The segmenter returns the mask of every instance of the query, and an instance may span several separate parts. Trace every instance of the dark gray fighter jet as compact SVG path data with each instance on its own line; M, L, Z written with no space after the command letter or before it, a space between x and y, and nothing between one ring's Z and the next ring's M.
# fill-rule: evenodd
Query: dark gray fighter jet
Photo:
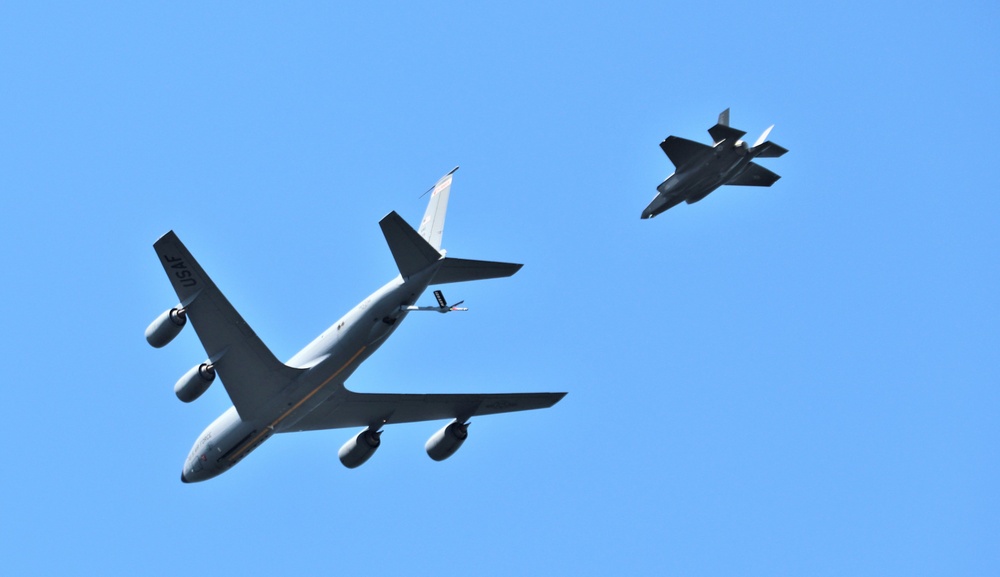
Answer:
M722 185L770 186L781 177L753 162L756 157L780 157L788 151L784 148L766 140L773 126L769 127L751 147L740 139L746 132L729 127L729 108L719 115L718 123L708 130L714 141L711 146L671 135L659 145L675 166L675 172L657 187L658 194L642 213L641 219L649 219L685 201L689 204L699 201Z

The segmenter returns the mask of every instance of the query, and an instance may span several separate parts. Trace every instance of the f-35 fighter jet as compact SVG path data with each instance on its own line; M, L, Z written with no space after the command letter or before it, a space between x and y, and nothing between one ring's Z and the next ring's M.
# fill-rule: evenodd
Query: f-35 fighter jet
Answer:
M642 219L652 218L684 201L690 204L699 201L722 185L770 186L781 177L753 162L756 157L780 157L788 150L765 139L774 126L768 127L751 148L741 138L746 132L729 127L729 108L719 115L718 123L708 130L714 140L711 146L671 135L659 145L675 166L675 172L657 187L658 194L641 214Z

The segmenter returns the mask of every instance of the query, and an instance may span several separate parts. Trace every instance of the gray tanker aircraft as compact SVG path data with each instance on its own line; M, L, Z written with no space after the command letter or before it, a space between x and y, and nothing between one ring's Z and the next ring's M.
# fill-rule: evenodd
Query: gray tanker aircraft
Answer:
M784 148L766 140L773 126L764 131L751 148L740 138L747 133L729 127L729 108L719 115L718 123L708 130L713 139L713 146L707 145L675 136L670 136L659 145L675 166L675 172L657 187L658 194L642 212L641 219L652 218L684 201L690 204L702 199L722 185L770 186L781 177L753 162L753 158L780 157L788 151Z
M466 440L470 417L551 407L567 393L447 394L378 394L351 392L343 384L358 367L380 347L411 311L449 312L467 310L447 303L441 291L434 291L438 306L416 306L417 301L429 285L513 276L522 266L518 264L451 258L440 247L454 169L436 183L418 232L393 211L379 222L400 274L365 299L289 360L281 363L238 313L171 230L153 244L180 303L160 315L146 330L146 340L157 349L172 341L189 318L209 357L186 373L173 387L179 399L188 403L202 395L218 374L233 404L197 438L185 462L180 479L186 483L203 481L225 472L276 433L356 427L365 427L339 449L339 459L351 469L365 463L379 446L383 426L389 424L450 419L424 446L430 458L439 461L450 457Z

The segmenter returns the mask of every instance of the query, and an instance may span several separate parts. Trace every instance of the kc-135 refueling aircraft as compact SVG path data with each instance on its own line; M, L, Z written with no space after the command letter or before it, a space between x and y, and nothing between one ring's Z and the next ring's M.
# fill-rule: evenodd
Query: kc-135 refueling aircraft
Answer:
M659 145L675 166L675 172L657 187L658 194L642 212L641 219L652 218L684 201L690 204L699 201L722 185L770 186L781 177L751 161L758 157L780 157L788 150L766 139L774 125L765 130L752 147L740 139L746 132L729 127L729 108L719 115L718 123L708 130L714 141L712 146L671 135Z
M418 232L393 211L379 222L400 274L369 296L284 364L277 359L238 313L171 230L153 244L180 303L160 315L146 330L147 341L157 349L169 343L190 320L209 357L182 376L173 389L180 400L188 403L200 397L218 374L233 404L198 437L187 458L180 479L187 483L206 480L225 472L275 433L355 427L366 427L341 447L338 458L350 469L362 465L379 447L383 425L446 419L452 420L428 440L424 449L437 462L451 456L466 439L470 417L551 407L567 393L461 394L378 394L350 392L343 384L358 367L381 346L411 311L453 312L467 310L447 303L441 291L434 291L438 306L416 306L416 302L429 285L513 276L521 265L447 257L440 247L452 180L455 168L436 183Z

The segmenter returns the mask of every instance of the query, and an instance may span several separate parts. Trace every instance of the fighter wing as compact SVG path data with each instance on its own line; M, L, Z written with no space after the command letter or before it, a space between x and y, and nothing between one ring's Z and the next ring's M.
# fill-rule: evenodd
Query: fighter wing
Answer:
M726 183L730 185L755 186L770 186L780 178L780 176L751 161L743 171L732 180Z
M661 148L675 166L679 168L692 159L704 154L707 151L712 150L712 147L690 140L674 136L670 136L659 144Z
M170 231L154 243L154 247L185 311L232 402L243 419L250 419L260 414L270 397L282 389L303 370L286 366L277 359L225 297L174 233Z
M379 427L383 424L403 423L450 419L465 421L473 417L501 413L549 408L563 398L566 393L463 394L375 394L346 391L346 396L338 394L283 432L318 430L370 426Z

